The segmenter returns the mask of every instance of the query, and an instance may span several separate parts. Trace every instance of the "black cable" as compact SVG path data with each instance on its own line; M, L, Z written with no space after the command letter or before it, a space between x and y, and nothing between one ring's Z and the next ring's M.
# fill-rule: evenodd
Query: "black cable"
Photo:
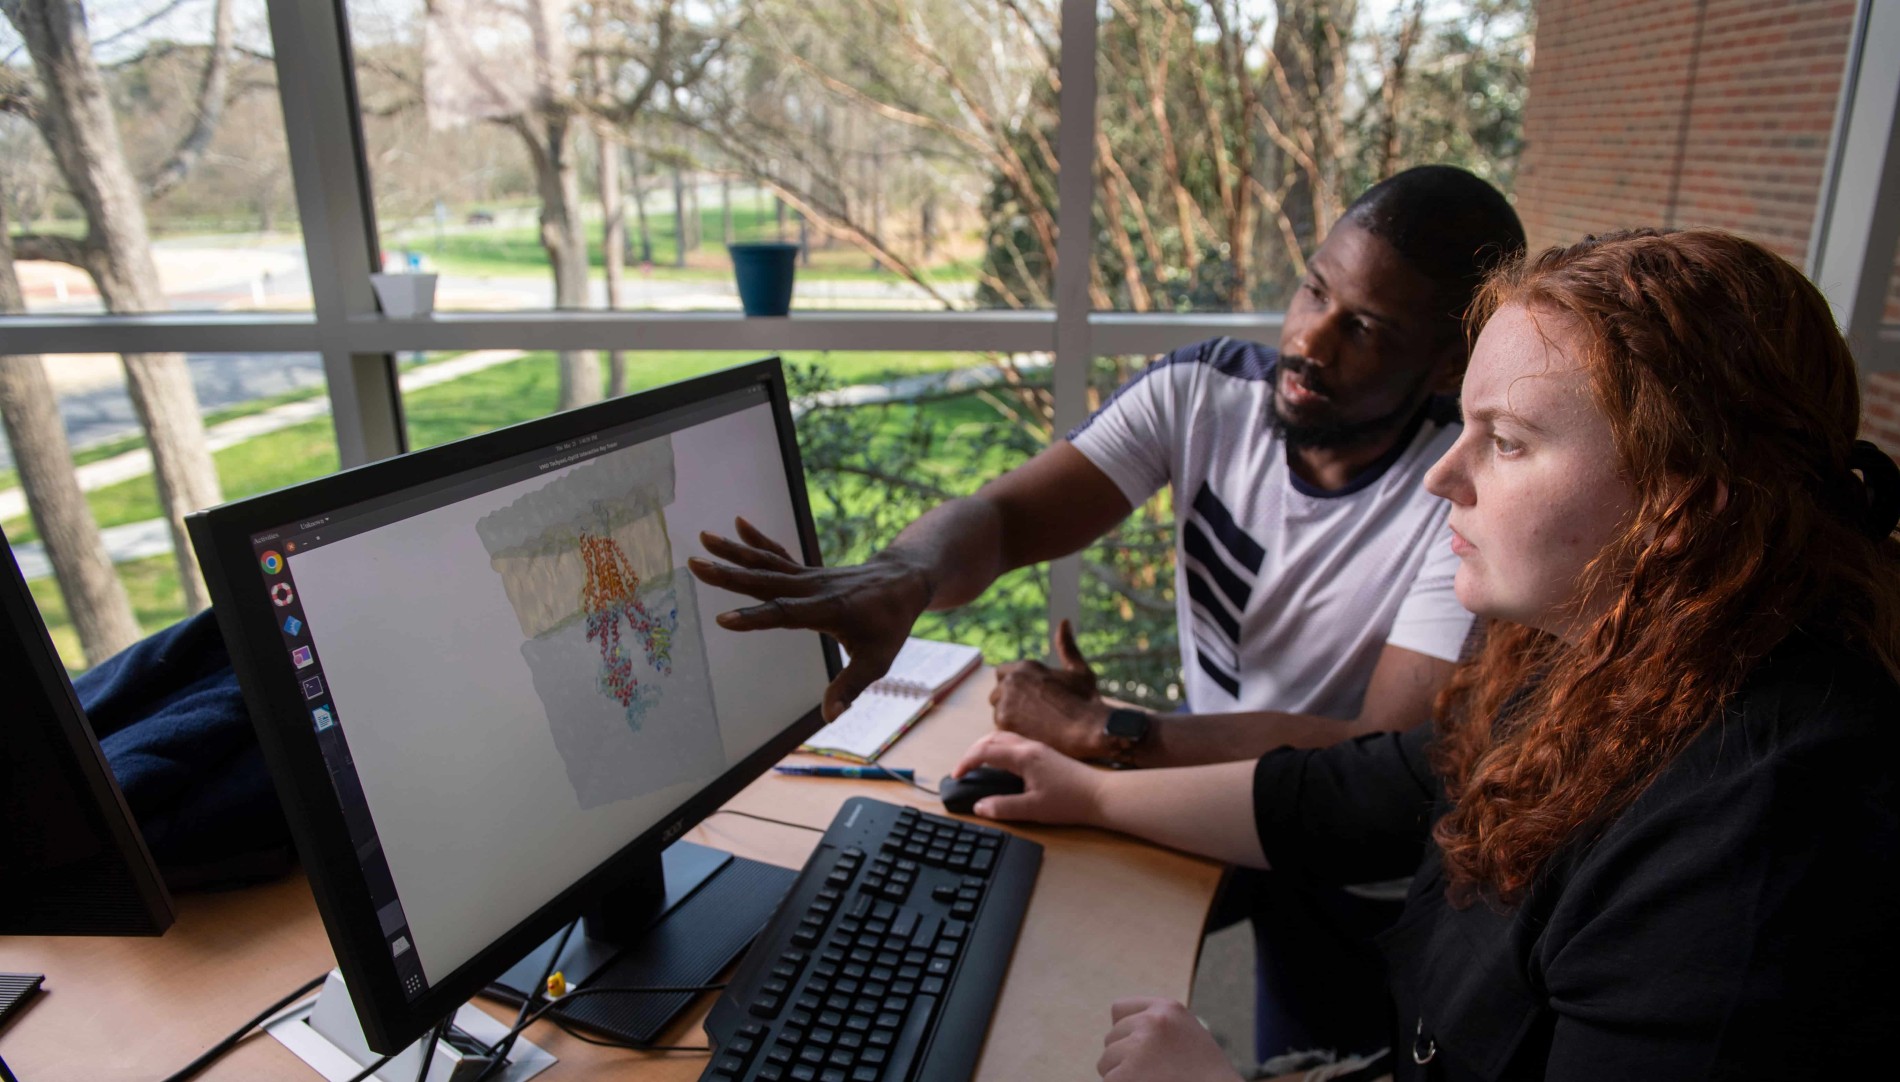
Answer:
M913 776L908 777L880 763L873 762L868 765L880 771L889 777L922 791L932 796L940 796L939 790L930 788L916 781Z
M3 1058L0 1058L0 1082L18 1082L18 1081L5 1062Z
M537 984L526 990L515 1023L517 1028L492 1046L486 1044L482 1045L485 1054L491 1057L491 1062L477 1076L475 1082L483 1082L502 1064L507 1061L507 1054L511 1052L520 1026L538 997L544 994L549 980L572 934L579 924L579 917L564 928L551 953Z
M437 1046L450 1024L455 1012L443 1019L430 1031L423 1050L419 1068L415 1082L427 1082L432 1059Z
M557 1017L553 1017L547 1020L572 1038L591 1045L637 1051L656 1052L710 1053L714 1050L708 1045L697 1046L675 1045L643 1045L628 1041L598 1038L583 1033L572 1025Z
M825 828L816 827L727 808L719 808L713 814L726 814L739 816L764 822L824 834Z
M357 1074L351 1077L347 1082L364 1082L390 1062L398 1053L383 1056L367 1066Z
M229 1051L260 1024L297 1000L322 985L327 977L327 973L307 982L269 1007L183 1068L167 1077L163 1082L182 1082L197 1075L217 1059ZM14 1082L9 1074L5 1082Z
M582 987L569 992L557 999L547 1001L514 1026L497 1042L495 1048L509 1042L553 1008L583 996L605 994L693 994L710 991L720 991L728 987L726 983L693 986ZM710 1047L703 1048L686 1046L646 1046L630 1045L627 1047L648 1051L711 1052ZM498 1057L472 1082L480 1082L504 1060Z

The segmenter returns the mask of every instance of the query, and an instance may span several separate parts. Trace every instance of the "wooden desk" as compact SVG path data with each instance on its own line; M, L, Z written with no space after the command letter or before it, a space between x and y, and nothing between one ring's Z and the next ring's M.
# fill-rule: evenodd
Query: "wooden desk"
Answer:
M0 938L0 970L47 973L46 991L0 1032L0 1054L23 1082L152 1080L173 1072L278 997L335 965L307 886L301 875L245 891L178 897L178 922L161 939ZM1045 857L978 1069L978 1077L993 1082L1093 1078L1112 999L1134 994L1188 997L1206 913L1221 873L1218 865L1090 829L1010 828L1045 846ZM734 798L728 807L823 828L846 797L861 794L942 813L935 799L906 785L768 774ZM932 784L989 725L990 673L980 671L886 755L887 765L916 767L920 779ZM589 1046L544 1023L530 1029L528 1037L560 1058L548 1082L596 1079L697 1079L706 1056L647 1054ZM819 835L735 816L714 815L688 838L756 859L796 868L807 858ZM274 1040L258 1033L200 1077L308 1082L319 1077ZM701 1044L700 1022L714 997L708 994L663 1038L667 1043ZM512 1019L514 1009L479 998L475 1002L497 1018Z

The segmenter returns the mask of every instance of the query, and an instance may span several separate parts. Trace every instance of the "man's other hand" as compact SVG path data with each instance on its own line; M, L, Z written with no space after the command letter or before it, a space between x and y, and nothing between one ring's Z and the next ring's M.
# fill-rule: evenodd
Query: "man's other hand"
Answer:
M997 667L996 684L990 697L996 727L1044 743L1073 758L1088 760L1108 757L1112 751L1107 742L1104 726L1111 707L1097 695L1097 678L1078 648L1071 624L1065 619L1060 623L1054 643L1059 669L1030 659Z
M692 556L686 563L695 577L709 585L751 596L763 603L718 614L719 626L738 631L783 628L815 630L832 635L850 655L849 663L825 691L824 719L833 721L857 696L886 673L917 619L926 609L935 591L925 571L886 551L864 564L833 568L809 567L794 559L786 549L741 517L735 523L739 541L702 531L700 539L707 551L727 564Z

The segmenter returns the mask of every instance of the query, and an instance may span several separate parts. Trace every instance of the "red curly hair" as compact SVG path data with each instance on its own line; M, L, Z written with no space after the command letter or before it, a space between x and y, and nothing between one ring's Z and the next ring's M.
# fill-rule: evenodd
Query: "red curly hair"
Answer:
M1629 804L1695 735L1717 720L1750 671L1797 627L1827 636L1900 674L1900 541L1864 529L1867 493L1849 465L1861 412L1856 368L1823 297L1792 265L1757 244L1722 232L1637 231L1592 238L1499 269L1482 288L1467 319L1472 334L1505 304L1559 314L1578 337L1563 344L1586 367L1595 403L1610 422L1621 473L1635 494L1638 509L1586 569L1575 592L1580 611L1600 612L1572 642L1523 626L1492 622L1478 654L1461 667L1438 699L1434 765L1447 784L1451 808L1435 827L1455 902L1482 896L1506 907L1519 903L1548 859L1566 844L1585 841Z

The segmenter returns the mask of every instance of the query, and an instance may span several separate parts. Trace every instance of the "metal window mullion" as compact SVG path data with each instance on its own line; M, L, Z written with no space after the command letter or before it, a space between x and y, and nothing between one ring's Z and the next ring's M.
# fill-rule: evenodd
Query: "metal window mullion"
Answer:
M1864 373L1900 370L1881 340L1881 320L1893 272L1896 244L1900 242L1900 5L1861 0L1843 79L1832 143L1810 243L1809 274L1826 295Z
M289 153L302 227L320 350L323 360L341 464L346 468L403 451L405 438L394 368L388 356L352 351L350 320L377 311L367 276L374 265L374 231L342 0L267 0Z
M1090 271L1092 260L1093 153L1097 103L1097 15L1094 0L1062 0L1059 35L1059 70L1061 81L1058 106L1058 237L1055 282L1056 346L1053 370L1054 438L1059 438L1085 418L1088 375L1095 351L1091 326ZM1052 561L1049 570L1049 622L1052 630L1062 618L1079 622L1081 566L1079 554Z

